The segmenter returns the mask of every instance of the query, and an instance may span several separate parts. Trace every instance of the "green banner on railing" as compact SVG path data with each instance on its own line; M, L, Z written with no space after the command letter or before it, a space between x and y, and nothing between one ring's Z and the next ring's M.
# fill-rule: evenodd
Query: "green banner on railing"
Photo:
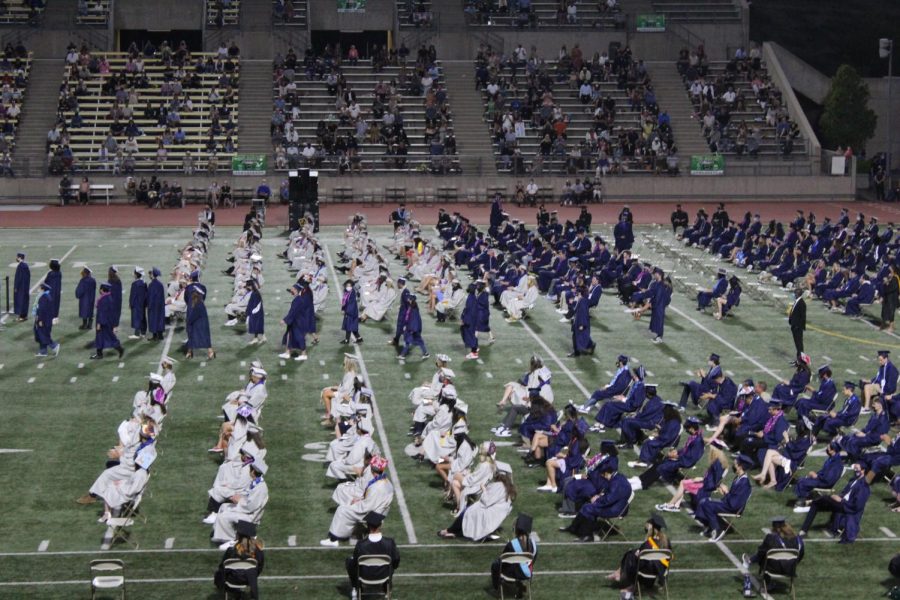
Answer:
M666 19L665 14L638 14L636 17L636 30L639 32L664 32L666 29Z
M232 159L232 171L234 176L255 175L265 175L267 170L267 156L264 154L241 154L235 155Z
M693 175L707 176L714 175L724 175L725 167L725 159L724 155L718 154L711 154L707 155L691 155L690 174Z
M367 0L337 0L337 10L339 13L346 12L365 12Z

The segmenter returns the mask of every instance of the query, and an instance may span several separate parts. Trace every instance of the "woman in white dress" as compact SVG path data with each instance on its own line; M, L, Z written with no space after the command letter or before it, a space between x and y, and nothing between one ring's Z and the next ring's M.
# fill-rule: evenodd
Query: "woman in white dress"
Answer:
M492 540L499 539L495 532L512 511L512 506L517 494L515 486L512 480L512 470L508 463L497 462L497 471L492 481L484 486L477 501L462 510L451 525L447 528L438 532L438 537L447 538L464 537L473 541Z

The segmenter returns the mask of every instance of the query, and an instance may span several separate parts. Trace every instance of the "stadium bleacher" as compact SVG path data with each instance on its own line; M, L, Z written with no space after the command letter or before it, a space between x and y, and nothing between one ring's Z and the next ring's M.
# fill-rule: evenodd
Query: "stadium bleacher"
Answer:
M560 59L545 61L533 55L522 61L526 53L520 45L510 59L502 60L495 54L481 52L476 62L476 78L484 95L486 120L489 124L499 171L517 174L551 172L572 174L585 173L611 174L628 173L661 173L670 169L666 158L674 158L674 140L667 116L658 108L650 79L642 62L634 60L627 48L610 58L606 52L586 58L576 43L571 52L560 50ZM583 82L589 82L590 96L581 97L580 88Z
M230 160L238 146L238 87L240 68L240 58L209 53L190 53L182 46L175 53L164 48L149 58L137 53L106 52L90 53L83 49L74 63L68 61L60 95L58 124L55 129L60 139L48 140L51 173L73 170L126 172L205 169L212 171L230 168Z
M433 24L433 17L432 4L431 0L396 0L396 7L398 19L401 29L414 28L430 28Z
M109 21L111 0L79 0L77 10L76 19L76 23L80 25L106 25Z
M4 0L0 5L0 24L23 24L27 23L34 24L38 23L44 11L45 5L44 0Z
M206 0L206 20L208 24L218 27L229 26L238 26L240 19L240 0Z
M10 170L11 166L10 157L15 147L16 135L19 124L21 107L25 97L28 79L31 69L32 55L20 44L16 48L9 43L4 50L3 56L0 60L0 117L2 117L2 129L0 129L0 176L11 174Z
M610 0L603 2L589 2L574 0L563 2L551 0L508 0L501 2L494 0L467 0L464 8L467 24L474 26L486 26L507 28L516 27L619 29L624 29L626 22L625 14L621 9L618 0ZM569 9L574 6L574 11Z
M783 101L782 94L771 79L756 47L726 61L709 61L695 52L681 51L677 66L684 79L685 85L703 134L711 150L730 155L775 156L805 155L806 144L801 135L797 124L791 120Z
M665 14L667 18L673 21L694 23L713 22L740 22L740 12L733 0L652 0L654 12Z
M308 5L307 0L273 0L273 9L274 21L276 25L284 25L305 27L307 23Z
M274 119L284 119L271 127L275 154L276 169L283 170L300 166L313 166L321 171L359 172L408 171L446 173L458 171L451 116L439 62L427 61L405 65L388 63L374 69L372 59L338 63L327 57L315 57L310 53L295 62L290 51L282 65L276 65L274 76ZM423 87L422 78L432 81Z

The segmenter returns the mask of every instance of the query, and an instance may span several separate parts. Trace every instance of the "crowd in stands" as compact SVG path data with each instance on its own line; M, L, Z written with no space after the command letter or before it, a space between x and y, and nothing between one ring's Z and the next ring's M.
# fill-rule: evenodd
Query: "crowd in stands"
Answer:
M598 177L629 172L677 173L677 152L668 114L658 106L652 82L643 61L635 59L627 46L612 54L598 51L588 58L577 43L570 49L563 45L555 59L544 59L533 46L529 51L520 43L508 56L482 45L476 59L476 85L485 97L485 119L489 124L500 170L517 174L540 174L545 171L570 174L593 173Z
M756 157L762 154L791 156L800 140L800 132L798 124L791 120L781 92L772 81L762 61L760 48L754 45L748 52L742 46L726 61L711 61L701 43L695 50L681 49L677 63L677 67L682 76L695 110L694 117L700 124L701 130L711 152Z
M111 0L78 0L76 19L76 23L80 25L107 25L109 18Z
M45 0L0 0L0 24L16 24L27 23L31 25L38 25L45 8Z
M16 133L18 128L22 102L24 97L31 67L31 55L22 43L18 42L15 46L10 42L5 45L0 63L0 124L0 177L9 176L14 176L11 156L15 146Z
M206 0L205 4L206 8L206 20L209 25L213 25L220 28L224 26L234 26L238 25L240 17L241 4L240 0Z
M91 53L84 45L80 50L73 45L68 48L64 80L60 88L56 123L47 135L50 172L55 174L77 170L111 170L115 173L131 174L137 170L162 170L177 169L192 173L195 167L212 171L229 167L228 161L237 149L238 89L240 70L240 51L233 41L229 47L223 43L216 53L192 53L183 40L175 49L165 42L158 48L149 42L140 50L135 43L124 53Z
M431 0L397 0L397 11L398 17L401 27L430 28L433 24L433 19L432 4Z
M589 27L597 29L623 29L626 21L625 14L621 11L618 0L466 0L464 10L467 23L477 25L527 27Z
M276 56L274 68L275 97L270 129L275 152L276 169L311 167L344 173L377 170L413 170L448 173L459 168L454 156L457 151L447 94L434 48L421 47L414 55L402 44L398 49L376 49L370 59L362 58L358 49L351 45L346 51L329 45L318 55L308 48L301 58L290 48L285 56Z

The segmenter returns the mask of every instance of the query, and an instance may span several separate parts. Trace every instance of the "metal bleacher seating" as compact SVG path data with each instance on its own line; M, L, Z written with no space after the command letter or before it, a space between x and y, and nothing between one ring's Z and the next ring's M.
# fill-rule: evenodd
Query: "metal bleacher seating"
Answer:
M77 9L76 22L79 25L100 25L105 26L109 21L110 6L111 0L79 0Z
M4 0L0 5L0 24L21 24L30 23L34 24L38 23L44 11L45 5L44 0Z
M396 8L398 17L398 21L402 29L423 27L426 28L433 26L433 21L432 0L396 0Z
M273 11L274 21L276 25L284 25L305 27L307 23L308 5L307 0L273 0Z
M183 67L177 66L177 51L173 62L168 65L158 55L143 58L146 81L142 81L137 74L128 73L129 53L102 52L90 55L90 66L107 63L95 72L88 67L86 77L77 77L78 67L67 66L63 79L67 97L76 97L81 124L73 127L76 106L61 95L59 110L65 125L75 170L100 171L116 170L129 171L130 154L136 171L184 171L184 157L189 151L195 169L230 169L230 161L238 144L238 86L240 70L240 58L221 60L213 53L193 53L186 56ZM122 131L114 135L119 153L110 152L107 157L100 157L100 149L112 131L110 113L117 108L131 110L134 123L141 132L129 143L138 145L135 152L127 152L129 136ZM164 157L157 152L159 145L180 128L185 135L184 143L164 143ZM119 74L127 80L114 91L106 85L110 77ZM179 122L167 121L166 115L171 113L176 100L180 101ZM58 161L51 160L51 170L72 170L71 162L65 159L61 169ZM181 80L182 90L179 95L163 89ZM58 144L48 144L51 154L62 149L64 139ZM209 98L214 89L222 98L214 102ZM193 105L189 111L183 104L189 99ZM214 132L211 125L218 120L219 130ZM121 118L120 123L127 124L129 118Z
M235 26L239 25L240 17L240 0L206 0L206 20L208 24L219 27L226 26Z
M673 21L698 23L711 22L740 22L740 13L734 0L652 0L654 12L665 14L668 19Z
M0 57L0 84L2 88L0 92L0 104L2 104L2 119L0 133L0 158L6 159L15 147L16 135L19 126L22 103L25 97L28 79L31 71L32 57L31 52L21 52L25 48L20 48L17 54L14 48L11 54Z
M617 2L596 2L581 0L571 0L577 11L570 17L566 8L558 0L533 0L525 7L520 6L517 0L509 0L506 7L500 7L496 0L465 0L465 14L467 23L472 26L511 27L530 27L576 29L591 28L601 30L624 29L626 22L625 14L621 10Z

